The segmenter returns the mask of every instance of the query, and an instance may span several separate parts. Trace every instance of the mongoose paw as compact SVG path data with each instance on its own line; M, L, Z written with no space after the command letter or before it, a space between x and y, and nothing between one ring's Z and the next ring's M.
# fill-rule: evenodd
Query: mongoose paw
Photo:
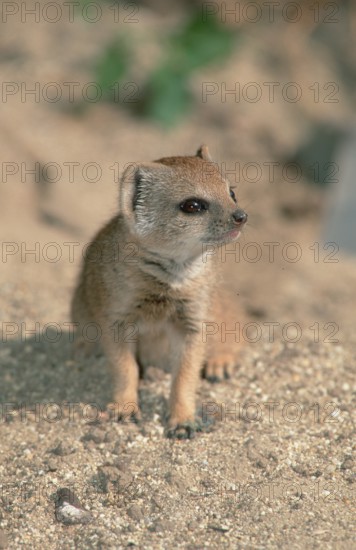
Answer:
M125 412L119 413L117 418L118 422L126 423L130 422L133 423L138 424L142 421L142 416L140 410L136 410L138 411L133 411L129 413Z
M119 422L125 422L123 423L131 422L135 424L140 424L140 423L142 419L141 411L137 411L129 414L127 413L122 413L118 415L117 420Z
M142 416L141 411L136 402L129 402L123 406L118 403L110 403L108 406L111 412L114 411L114 414L118 422L125 423L134 423L138 424L142 420Z
M227 355L222 355L222 356L211 358L206 361L203 368L202 374L203 378L207 379L209 382L214 383L220 382L224 379L229 379L231 376L234 365L235 367L236 361L233 356Z
M187 439L193 439L197 432L206 432L210 431L213 423L210 419L206 422L203 422L201 418L197 418L194 420L189 420L182 422L176 424L167 428L166 433L166 437L172 439L180 439L178 440Z

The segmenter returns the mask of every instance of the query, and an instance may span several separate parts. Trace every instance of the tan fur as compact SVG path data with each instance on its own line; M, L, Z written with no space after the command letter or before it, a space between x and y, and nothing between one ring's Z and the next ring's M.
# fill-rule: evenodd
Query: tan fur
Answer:
M84 328L94 322L101 332L100 343L113 370L114 378L114 399L120 419L129 411L139 419L138 392L139 364L143 366L154 363L170 367L173 377L169 409L168 436L189 438L197 427L195 416L195 394L201 369L205 363L205 374L211 378L222 378L236 362L236 347L228 343L223 344L218 336L207 343L203 343L202 330L204 322L227 322L236 315L228 316L219 289L217 256L203 258L206 244L216 247L236 239L236 230L241 228L246 220L230 195L229 185L211 159L206 146L201 146L196 156L163 158L155 162L131 165L122 176L119 198L119 213L96 236L89 247L72 303L72 319L78 326L76 346L86 348L93 346L83 336ZM195 213L184 213L179 205L192 198L203 199L208 205L208 210Z

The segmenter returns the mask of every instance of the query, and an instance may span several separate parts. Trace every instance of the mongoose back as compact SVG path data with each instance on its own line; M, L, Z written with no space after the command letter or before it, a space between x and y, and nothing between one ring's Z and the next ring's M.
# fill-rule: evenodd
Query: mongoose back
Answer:
M218 344L212 347L202 339L202 324L208 320L226 320L224 309L217 291L217 267L215 261L205 261L204 252L209 245L219 246L236 241L247 219L247 214L238 207L234 192L211 158L206 146L201 146L195 156L182 156L163 158L153 162L133 164L126 169L121 179L118 214L99 231L89 246L72 303L72 321L77 324L76 346L86 348L92 346L85 337L85 327L94 323L100 328L100 344L113 370L114 382L113 400L117 407L118 420L123 419L128 411L134 419L139 420L141 416L138 400L139 369L155 361L169 365L172 373L172 381L166 434L170 437L189 438L203 426L195 414L195 394L202 367L208 379L215 381L228 375L236 360L236 351Z

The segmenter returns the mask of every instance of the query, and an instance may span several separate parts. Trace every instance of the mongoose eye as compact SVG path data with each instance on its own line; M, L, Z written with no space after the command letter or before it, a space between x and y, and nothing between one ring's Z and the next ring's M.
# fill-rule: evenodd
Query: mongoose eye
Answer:
M195 213L199 213L208 210L208 203L205 201L200 199L192 198L193 199L188 199L184 201L184 202L180 204L180 209L185 213L191 214Z
M232 188L230 188L230 195L234 202L237 203L237 200L234 192Z

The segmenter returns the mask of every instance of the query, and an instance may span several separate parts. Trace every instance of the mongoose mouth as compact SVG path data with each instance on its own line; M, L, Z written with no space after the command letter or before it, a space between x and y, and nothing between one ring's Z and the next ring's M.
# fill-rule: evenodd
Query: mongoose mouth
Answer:
M235 228L235 229L226 232L219 236L215 236L205 240L204 242L208 242L222 244L232 242L238 239L241 233L240 229Z
M241 230L236 228L234 229L229 231L224 233L224 234L216 239L219 242L230 242L238 239L241 233Z

